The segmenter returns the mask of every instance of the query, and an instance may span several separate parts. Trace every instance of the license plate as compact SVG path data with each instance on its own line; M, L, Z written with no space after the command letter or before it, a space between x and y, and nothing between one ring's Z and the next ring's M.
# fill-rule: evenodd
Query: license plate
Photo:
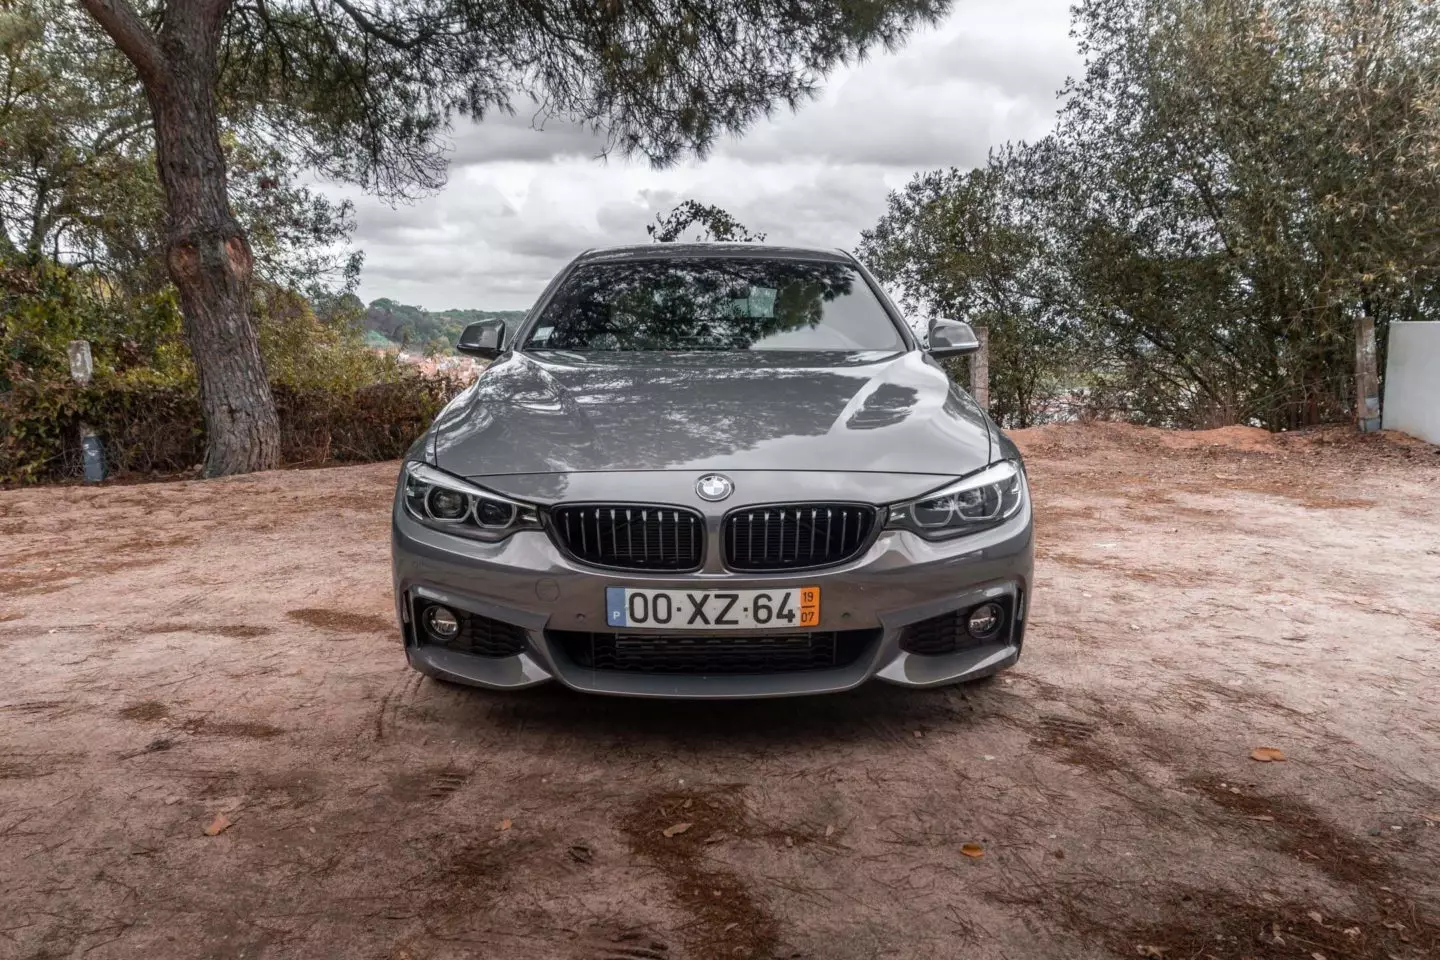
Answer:
M820 592L817 585L769 590L664 590L607 587L607 623L612 627L702 631L815 627L820 623Z

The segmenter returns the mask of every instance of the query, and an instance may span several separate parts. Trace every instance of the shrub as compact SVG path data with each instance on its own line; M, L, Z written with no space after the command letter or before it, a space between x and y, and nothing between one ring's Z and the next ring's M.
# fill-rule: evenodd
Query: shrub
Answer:
M203 459L205 448L204 424L194 383L169 384L108 377L86 386L20 381L0 402L0 483L30 483L74 478L83 474L78 441L82 423L88 426L103 440L108 472L114 475L175 474L193 470ZM399 458L461 385L453 380L401 373L394 379L346 390L273 383L280 418L283 462L293 466Z
M206 439L196 384L172 290L144 296L120 294L98 274L48 264L12 269L0 264L0 483L28 483L75 478L83 473L78 437L83 423L101 437L111 475L183 473L203 461ZM258 287L254 315L280 419L283 463L296 465L388 459L400 456L462 383L447 377L426 377L365 345L357 311L330 309L322 318L304 295L273 286ZM70 379L66 346L71 339L90 340L95 371L91 384L80 387Z

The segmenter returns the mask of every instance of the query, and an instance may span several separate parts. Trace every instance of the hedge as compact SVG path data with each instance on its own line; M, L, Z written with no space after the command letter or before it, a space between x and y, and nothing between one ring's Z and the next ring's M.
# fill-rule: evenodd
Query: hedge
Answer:
M117 476L152 474L168 475L192 471L205 457L206 435L198 395L193 385L93 383L85 386L18 381L0 399L0 483L17 484L73 479L84 474L79 445L80 424L86 424L102 439L109 474ZM282 462L290 466L386 460L400 457L460 386L455 380L411 375L347 391L272 384L281 426Z

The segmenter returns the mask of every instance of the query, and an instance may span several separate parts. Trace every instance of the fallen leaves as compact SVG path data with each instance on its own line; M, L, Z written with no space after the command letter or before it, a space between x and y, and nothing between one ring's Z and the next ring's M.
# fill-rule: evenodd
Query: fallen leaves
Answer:
M977 859L981 858L985 855L985 851L982 845L972 842L962 844L960 850L963 855L972 858Z
M504 818L497 823L496 827L497 831L508 831L513 826L513 821L508 818Z
M1287 758L1283 752L1277 748L1262 746L1253 749L1250 755L1251 759L1260 762L1286 762Z
M1136 946L1136 951L1139 956L1147 958L1163 958L1168 949L1163 947L1142 944Z
M667 838L672 838L687 831L691 828L692 823L688 822L682 822L671 825L662 831L663 836Z
M828 838L832 837L835 832L835 827L832 825L827 825L824 832L824 836Z
M232 821L222 813L216 815L214 819L203 830L204 834L211 837L216 836L232 826Z

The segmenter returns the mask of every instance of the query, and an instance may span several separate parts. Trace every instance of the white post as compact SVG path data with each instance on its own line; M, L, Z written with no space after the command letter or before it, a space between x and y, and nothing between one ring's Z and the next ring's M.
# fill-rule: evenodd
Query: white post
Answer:
M87 483L99 482L105 479L105 469L103 448L100 440L86 423L79 426L83 460L84 478ZM69 342L67 349L72 377L79 387L89 385L93 375L93 360L89 342L84 340L74 340Z

